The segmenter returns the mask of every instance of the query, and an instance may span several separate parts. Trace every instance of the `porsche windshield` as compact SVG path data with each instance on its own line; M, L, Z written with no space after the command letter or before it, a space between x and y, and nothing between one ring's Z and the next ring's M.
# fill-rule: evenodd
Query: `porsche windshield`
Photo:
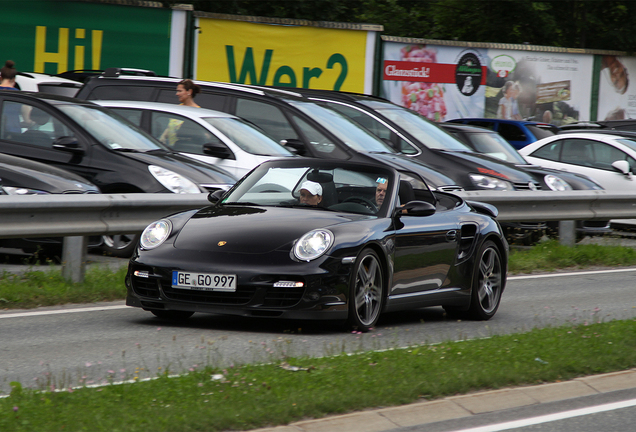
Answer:
M391 171L375 167L353 168L302 166L283 167L279 166L261 166L247 177L228 195L221 201L225 205L246 205L291 207L375 215L387 208L390 201L393 179Z

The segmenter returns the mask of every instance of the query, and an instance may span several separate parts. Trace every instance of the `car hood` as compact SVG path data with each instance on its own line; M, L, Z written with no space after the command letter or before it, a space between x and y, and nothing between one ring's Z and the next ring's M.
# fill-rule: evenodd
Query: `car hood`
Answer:
M534 177L530 174L512 164L508 165L500 160L492 158L486 155L474 152L443 151L447 156L454 159L456 165L455 169L460 168L466 172L489 175L505 179L514 183L522 183L526 184L530 181L534 181Z
M149 165L156 165L175 172L182 175L200 185L217 184L233 185L237 180L235 176L223 169L178 153L161 149L144 152L122 152L122 154L132 159L135 159Z
M4 186L9 186L33 189L55 194L58 193L99 193L99 188L78 175L65 170L34 161L4 154L0 154L0 184Z
M328 227L349 222L373 218L368 216L342 213L311 209L243 206L224 205L208 207L199 211L192 216L179 232L174 244L177 249L181 248L206 252L215 252L253 254L267 253L284 247L288 249L292 242L313 229Z
M455 186L459 184L456 181L441 172L426 165L419 160L398 154L384 153L369 153L368 156L393 168L399 171L416 173L421 176L428 185L436 188L444 186Z

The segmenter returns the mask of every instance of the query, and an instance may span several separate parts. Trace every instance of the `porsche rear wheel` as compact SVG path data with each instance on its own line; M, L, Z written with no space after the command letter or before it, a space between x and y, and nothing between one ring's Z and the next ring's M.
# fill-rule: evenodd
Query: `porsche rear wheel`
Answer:
M471 303L468 313L471 318L479 320L487 320L494 316L499 306L504 285L501 253L498 247L491 241L486 241L479 250L478 259L474 269L472 293L471 294Z
M372 249L364 249L357 258L351 280L350 285L348 325L354 330L363 332L367 332L375 326L379 318L384 302L384 280L383 267L377 254Z
M150 312L159 318L169 320L178 321L187 319L192 316L194 312L187 311L167 310L150 310Z

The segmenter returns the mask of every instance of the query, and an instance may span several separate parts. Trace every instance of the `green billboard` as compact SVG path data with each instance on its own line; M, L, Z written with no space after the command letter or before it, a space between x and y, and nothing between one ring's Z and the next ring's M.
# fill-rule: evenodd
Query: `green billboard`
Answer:
M14 1L3 3L0 18L0 64L9 59L15 61L18 71L39 72L54 74L69 70L88 69L104 69L110 67L125 67L149 69L161 75L167 75L169 71L171 24L172 10L158 6L159 2L142 2L152 6L148 7L121 5L103 2L73 1Z

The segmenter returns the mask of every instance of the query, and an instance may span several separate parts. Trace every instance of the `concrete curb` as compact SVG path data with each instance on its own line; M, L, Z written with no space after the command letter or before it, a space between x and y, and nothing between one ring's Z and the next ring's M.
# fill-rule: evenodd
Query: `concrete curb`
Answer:
M409 427L513 408L586 396L633 388L636 388L636 369L578 378L570 381L479 392L466 395L447 397L439 400L415 403L402 406L372 410L297 422L288 425L254 430L251 432L329 432L336 431L359 432L382 432L404 427Z

